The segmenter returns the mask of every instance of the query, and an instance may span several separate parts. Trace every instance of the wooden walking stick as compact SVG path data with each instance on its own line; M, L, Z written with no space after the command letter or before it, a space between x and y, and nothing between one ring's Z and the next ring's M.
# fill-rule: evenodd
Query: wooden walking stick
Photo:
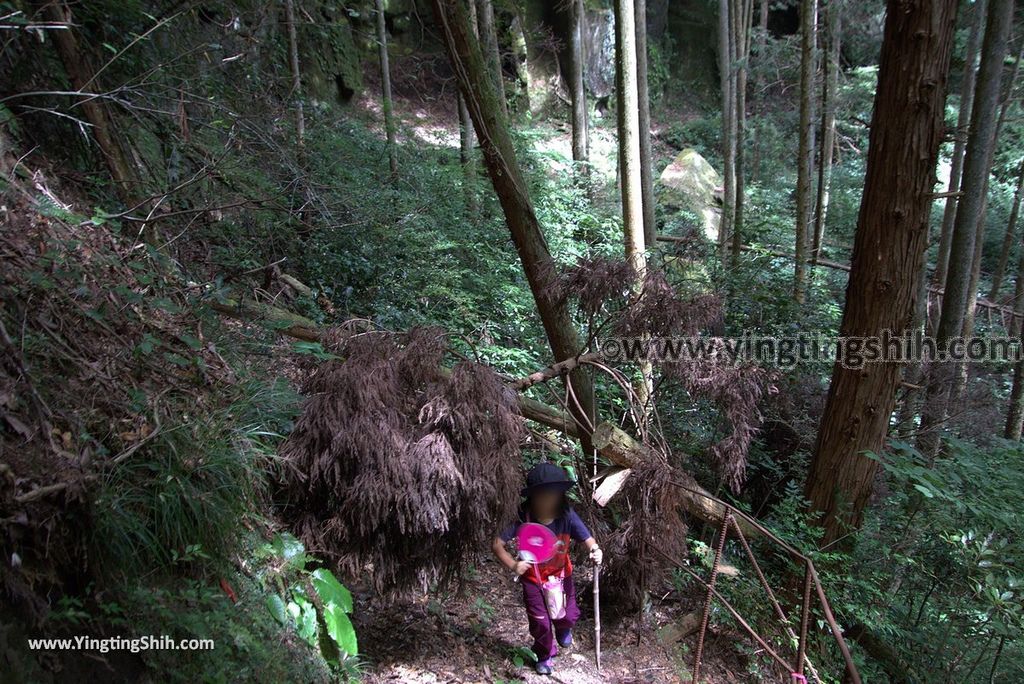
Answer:
M601 633L599 596L599 584L600 564L594 565L593 589L595 632L595 653L596 667L599 673L601 670L601 643L600 639Z

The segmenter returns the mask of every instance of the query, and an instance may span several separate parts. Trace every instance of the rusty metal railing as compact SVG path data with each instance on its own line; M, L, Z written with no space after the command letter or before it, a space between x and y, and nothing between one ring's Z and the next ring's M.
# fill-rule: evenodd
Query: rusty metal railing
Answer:
M861 679L841 630L833 614L816 570L811 559L772 533L755 519L726 502L703 491L677 481L671 481L671 485L720 504L726 511L719 526L710 578L706 580L693 571L689 566L655 547L655 551L668 562L683 570L703 585L706 589L694 659L692 682L699 683L704 649L704 643L713 599L717 599L732 615L737 622L749 635L774 661L791 673L791 679L806 684L805 668L814 681L822 681L806 654L807 637L813 588L824 617L843 658L850 683L861 684ZM796 665L780 655L767 642L715 587L725 544L730 532L735 532L776 615L781 621L789 637L797 642ZM738 521L740 520L790 555L804 564L804 573L799 636L794 632L788 617L767 580Z

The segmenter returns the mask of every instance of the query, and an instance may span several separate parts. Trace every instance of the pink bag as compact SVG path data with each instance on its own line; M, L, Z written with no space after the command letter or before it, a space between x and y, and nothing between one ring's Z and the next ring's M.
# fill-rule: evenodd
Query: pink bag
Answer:
M566 613L566 596L563 583L564 577L549 576L546 581L541 584L541 587L549 617L553 620L564 618Z

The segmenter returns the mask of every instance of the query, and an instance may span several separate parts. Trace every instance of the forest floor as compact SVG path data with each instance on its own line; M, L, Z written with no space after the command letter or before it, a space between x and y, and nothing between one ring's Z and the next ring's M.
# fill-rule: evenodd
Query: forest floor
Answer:
M354 618L366 667L362 681L372 684L395 682L422 684L449 682L512 683L564 682L574 684L674 682L689 682L695 635L676 643L664 643L658 631L676 622L686 613L700 610L701 596L686 596L676 603L654 603L638 631L635 614L621 617L602 616L602 668L599 673L595 665L591 569L581 567L576 571L577 593L582 615L574 631L574 644L556 657L552 676L535 675L530 660L522 664L523 654L531 642L519 589L495 560L483 558L461 595L454 594L443 600L429 595L419 600L365 608ZM734 649L737 634L708 628L702 680L717 683L748 681L743 656Z

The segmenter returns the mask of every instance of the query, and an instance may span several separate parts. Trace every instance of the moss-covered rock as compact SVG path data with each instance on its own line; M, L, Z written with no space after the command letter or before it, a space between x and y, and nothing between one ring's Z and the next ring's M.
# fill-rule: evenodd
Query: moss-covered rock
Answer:
M659 199L662 205L670 209L687 209L701 218L704 235L711 240L716 240L721 218L721 177L708 161L694 149L688 148L681 151L662 173L658 182Z
M324 101L348 102L362 90L363 84L361 65L363 52L354 35L352 21L361 17L364 13L352 8L344 8L332 2L322 2L314 11L320 15L321 22L299 22L300 60L304 87L308 97ZM369 20L368 10L363 18Z

